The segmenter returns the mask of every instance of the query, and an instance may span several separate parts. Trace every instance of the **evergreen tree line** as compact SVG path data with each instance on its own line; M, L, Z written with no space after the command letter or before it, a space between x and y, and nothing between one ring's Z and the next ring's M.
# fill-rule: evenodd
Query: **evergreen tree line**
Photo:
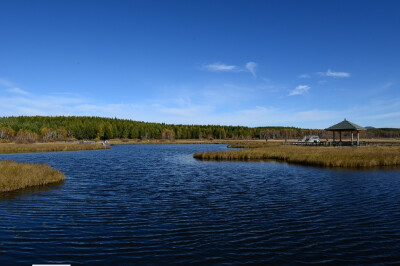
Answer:
M303 129L292 127L257 127L206 125L175 125L160 123L154 123L142 122L124 119L96 117L60 116L53 117L47 116L19 116L15 117L4 117L0 118L0 141L15 141L23 143L39 140L43 141L82 140L101 140L117 138L124 139L233 139L296 139L306 135L318 135L322 138L332 138L332 133L319 129ZM371 138L378 137L400 138L400 129L371 129L361 134L361 137Z

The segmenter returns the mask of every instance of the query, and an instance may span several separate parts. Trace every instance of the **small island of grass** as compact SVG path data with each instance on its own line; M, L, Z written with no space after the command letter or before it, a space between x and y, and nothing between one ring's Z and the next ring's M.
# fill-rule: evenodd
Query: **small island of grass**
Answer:
M65 176L61 171L52 169L49 165L43 164L19 163L12 161L0 161L0 192L7 192L29 187L35 186L39 186L48 184L61 182L65 180Z
M282 145L279 143L270 143L270 144L242 146L245 149L239 150L195 153L194 158L202 160L218 160L233 161L237 160L241 161L258 160L273 160L305 165L314 166L338 168L365 168L388 167L400 167L400 146L386 146L350 147L326 147L286 145Z

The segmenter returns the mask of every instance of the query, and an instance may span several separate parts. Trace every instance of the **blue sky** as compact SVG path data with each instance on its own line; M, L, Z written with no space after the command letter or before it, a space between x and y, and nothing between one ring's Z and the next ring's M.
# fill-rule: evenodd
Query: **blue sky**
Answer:
M363 126L387 127L400 127L400 1L159 1L38 1L0 0L0 115L87 115L126 118L141 121L190 124L211 124L257 126L293 126L305 128L325 128L345 118Z

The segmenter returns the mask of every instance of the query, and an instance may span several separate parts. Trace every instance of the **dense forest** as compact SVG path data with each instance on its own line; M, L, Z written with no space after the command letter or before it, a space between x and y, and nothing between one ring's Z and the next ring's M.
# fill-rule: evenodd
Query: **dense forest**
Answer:
M5 142L15 141L18 142L50 141L71 140L101 140L117 138L122 139L231 139L296 139L305 135L318 135L322 138L331 138L331 133L327 132L322 129L303 129L292 127L257 127L206 125L176 125L160 123L154 123L142 122L124 119L95 117L59 116L20 116L16 117L4 117L0 118L0 141ZM396 138L400 138L400 129L378 129L374 128L362 133L361 137L368 138L381 137Z

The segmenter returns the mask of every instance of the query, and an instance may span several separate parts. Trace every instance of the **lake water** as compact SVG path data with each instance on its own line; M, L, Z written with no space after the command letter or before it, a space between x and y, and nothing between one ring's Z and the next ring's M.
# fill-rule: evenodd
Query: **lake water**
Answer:
M272 162L217 162L197 161L191 157L196 151L221 150L227 149L225 145L127 145L114 147L110 150L72 152L0 155L0 159L7 159L22 162L48 163L66 174L66 180L63 184L20 192L8 193L0 197L0 265L41 263L104 264L182 264L289 263L400 263L400 170L346 171L304 167Z

